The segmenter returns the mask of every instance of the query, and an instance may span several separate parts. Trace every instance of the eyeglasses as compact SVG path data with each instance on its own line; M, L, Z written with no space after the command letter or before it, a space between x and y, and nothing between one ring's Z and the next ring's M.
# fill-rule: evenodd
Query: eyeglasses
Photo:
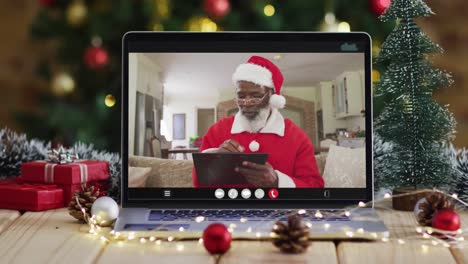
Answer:
M267 94L266 92L262 98L253 98L241 99L237 98L233 100L239 105L254 104L260 104L264 99Z

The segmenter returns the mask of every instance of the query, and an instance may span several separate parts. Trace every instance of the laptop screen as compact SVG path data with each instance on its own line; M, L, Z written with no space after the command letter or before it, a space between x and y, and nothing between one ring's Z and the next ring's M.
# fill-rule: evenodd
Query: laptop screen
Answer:
M124 39L124 151L124 201L158 204L161 200L174 203L191 202L208 202L227 204L274 204L280 201L320 201L369 200L372 181L370 139L371 131L369 38L364 34L227 34L129 33Z

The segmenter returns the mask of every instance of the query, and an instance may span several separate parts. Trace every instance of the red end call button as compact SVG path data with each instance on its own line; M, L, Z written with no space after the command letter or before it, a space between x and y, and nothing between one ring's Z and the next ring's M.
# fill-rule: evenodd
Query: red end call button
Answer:
M277 199L279 195L279 193L277 189L271 189L268 191L268 195L270 199Z

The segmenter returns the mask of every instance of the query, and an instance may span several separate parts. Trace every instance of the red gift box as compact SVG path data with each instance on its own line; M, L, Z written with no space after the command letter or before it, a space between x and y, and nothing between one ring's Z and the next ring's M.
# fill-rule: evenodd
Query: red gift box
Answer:
M33 183L50 183L59 185L64 190L64 205L67 206L76 191L81 190L81 185L84 183L97 186L101 190L105 191L109 174L109 164L105 161L85 160L81 160L65 164L59 164L42 161L35 161L22 163L21 170L21 176L25 181Z
M26 183L19 178L14 179L0 180L0 208L5 209L25 210L34 211L41 211L50 209L61 208L64 204L64 192L59 186L47 184L34 184Z
M30 182L61 184L79 184L94 181L107 180L109 176L109 162L92 160L82 160L70 163L64 164L51 163L44 161L35 161L22 163L21 170L21 175L24 180Z

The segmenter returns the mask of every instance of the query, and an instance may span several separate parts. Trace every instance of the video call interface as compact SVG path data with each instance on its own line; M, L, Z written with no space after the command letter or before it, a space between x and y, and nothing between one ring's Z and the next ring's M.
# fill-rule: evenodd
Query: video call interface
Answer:
M361 190L366 187L366 175L365 68L364 52L326 52L290 53L284 52L220 53L185 53L130 52L128 59L128 187L130 192L137 191L153 199L250 200L303 199L313 193L325 197L337 189Z

